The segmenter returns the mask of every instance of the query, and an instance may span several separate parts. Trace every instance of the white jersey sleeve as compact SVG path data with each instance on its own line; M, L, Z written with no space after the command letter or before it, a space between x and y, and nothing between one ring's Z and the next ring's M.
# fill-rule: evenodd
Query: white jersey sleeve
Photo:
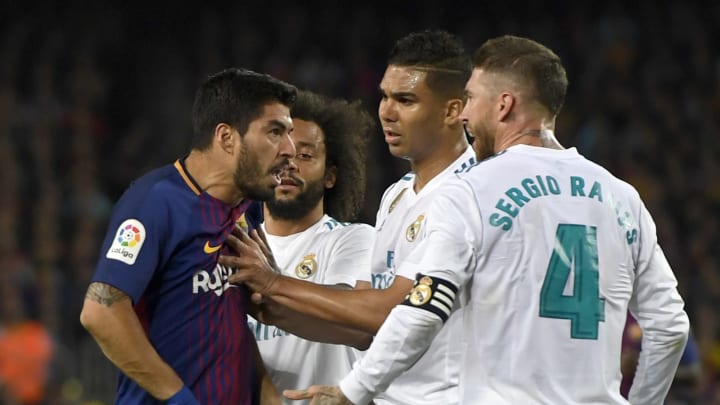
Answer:
M476 239L473 226L477 225L477 211L472 193L464 182L449 182L443 188L449 192L437 195L426 209L425 236L398 269L398 275L411 279L416 279L415 285L402 304L395 307L382 326L363 359L356 364L351 374L341 381L340 388L350 400L357 404L364 404L388 387L394 379L410 368L425 353L445 321L458 306L455 302L459 285L465 284L474 267L475 261L474 243Z
M357 281L371 282L370 267L371 247L373 246L375 234L373 227L363 224L350 224L340 231L342 233L335 241L331 249L333 253L329 258L328 268L333 270L325 274L324 284L332 285L337 284L344 284L354 288Z
M629 303L629 310L637 320L643 332L640 355L638 365L628 399L633 404L658 404L663 402L673 380L674 374L685 347L689 331L689 320L683 308L683 301L676 289L677 281L660 247L657 243L655 225L647 209L642 205L639 215L639 249L636 266L636 276L633 295Z
M425 218L425 237L410 255L406 258L398 269L397 275L413 280L418 273L447 280L457 287L464 285L469 275L475 262L475 246L479 241L480 214L475 203L474 195L466 183L452 177L441 186L441 191L435 195Z

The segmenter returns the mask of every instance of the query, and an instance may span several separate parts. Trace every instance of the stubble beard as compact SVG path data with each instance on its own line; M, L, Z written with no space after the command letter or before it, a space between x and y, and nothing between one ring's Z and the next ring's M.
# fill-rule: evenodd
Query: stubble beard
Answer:
M241 192L244 198L260 201L266 201L272 198L275 190L270 186L263 185L262 182L270 173L264 173L258 161L257 156L249 154L243 140L243 144L238 161L238 165L233 177L236 186Z
M313 210L324 196L325 188L323 178L318 180L310 181L305 183L305 189L298 194L295 198L284 200L280 199L273 193L272 197L267 200L266 204L270 214L274 218L286 220L297 220L303 218Z

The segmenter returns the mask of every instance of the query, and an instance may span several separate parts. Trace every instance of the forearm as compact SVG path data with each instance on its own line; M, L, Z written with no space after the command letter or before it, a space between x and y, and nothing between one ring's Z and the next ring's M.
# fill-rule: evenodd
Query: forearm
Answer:
M431 313L403 305L399 305L393 310L385 323L379 331L370 348L362 359L344 379L340 382L339 386L346 397L356 404L364 404L369 402L377 393L382 392L389 386L391 382L415 363L427 349L441 328L443 323L441 319Z
M640 326L643 334L637 369L629 396L630 401L635 404L655 404L663 401L670 387L689 335L689 320L684 308L684 303L676 289L677 283L668 263L658 246L654 246L653 254L646 268L638 275L630 305L630 310Z
M134 381L154 397L163 400L169 398L176 393L183 387L184 383L175 372L159 355L149 342L127 296L109 304L105 301L101 303L91 297L90 292L86 298L81 316L81 322L94 338L106 356L128 377Z
M380 327L394 306L400 303L410 288L412 282L401 292L374 289L362 290L340 290L286 277L279 277L271 288L264 292L265 296L286 307L294 309L303 314L359 330L374 335Z
M373 338L372 334L356 329L337 324L332 322L307 315L279 305L272 305L264 311L268 315L268 311L273 324L284 330L302 338L316 342L345 345L354 347L360 350L366 350Z

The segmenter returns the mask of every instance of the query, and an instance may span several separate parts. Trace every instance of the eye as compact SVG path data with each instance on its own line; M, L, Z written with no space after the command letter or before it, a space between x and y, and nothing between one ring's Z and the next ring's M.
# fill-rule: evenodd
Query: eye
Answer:
M311 160L313 156L311 154L307 153L299 153L296 155L298 159L303 160Z
M398 97L398 102L406 106L410 105L414 103L414 101L408 98L404 97L400 97L399 99Z
M281 128L277 127L270 129L270 133L274 136L282 136L283 132L283 131Z

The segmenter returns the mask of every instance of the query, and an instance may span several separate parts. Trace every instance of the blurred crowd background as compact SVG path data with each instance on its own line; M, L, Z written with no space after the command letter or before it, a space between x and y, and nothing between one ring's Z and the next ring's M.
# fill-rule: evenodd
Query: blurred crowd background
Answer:
M415 29L442 28L460 36L471 51L488 38L507 33L529 36L551 47L562 57L570 77L569 94L555 131L563 144L573 147L637 187L656 221L660 242L677 276L701 354L702 378L677 403L720 403L720 275L718 250L720 235L720 3L716 1L611 1L443 2L439 1L298 3L277 0L233 2L180 5L176 3L131 6L77 1L51 2L41 5L0 3L0 170L3 190L0 194L0 404L98 404L112 402L116 372L77 321L85 291L92 273L112 205L130 181L154 167L169 163L186 153L191 132L190 109L195 90L204 77L230 66L241 66L271 74L303 88L348 99L361 99L371 114L377 115L378 87L392 43ZM358 220L372 224L382 190L409 169L407 163L390 157L379 129L371 144L365 209Z

